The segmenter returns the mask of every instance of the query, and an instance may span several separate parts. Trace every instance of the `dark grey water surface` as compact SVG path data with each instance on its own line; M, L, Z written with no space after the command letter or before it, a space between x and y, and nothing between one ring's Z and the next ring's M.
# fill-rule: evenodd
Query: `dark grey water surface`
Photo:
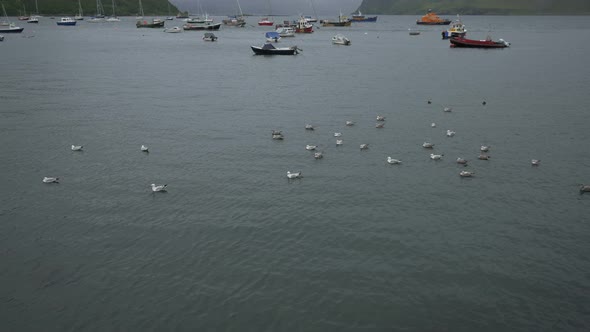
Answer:
M590 182L589 86L590 17L463 17L471 38L505 38L513 46L504 50L451 49L440 37L440 27L416 27L412 16L380 16L377 24L358 24L346 29L321 28L314 33L280 41L283 46L296 44L304 51L296 56L274 57L254 56L248 46L262 44L267 27L221 28L218 43L203 43L200 31L166 35L160 30L136 29L132 17L111 25L81 22L75 27L58 27L49 17L0 43L0 175L0 331L586 331L590 329L590 195L579 195L578 184ZM460 179L456 157L469 159L476 178ZM420 145L430 140L444 159L435 163ZM342 32L353 41L350 47L332 45L330 38ZM325 158L315 161L304 145L318 144ZM481 144L491 145L489 162L477 160ZM149 183L169 184L168 193L151 194ZM288 182L286 171L303 171L304 179ZM284 131L285 141L271 141L271 128ZM375 129L375 116L387 116L385 129ZM60 184L42 184L43 176L60 176ZM333 132L342 132L343 146L336 148ZM387 165L386 156L402 159L402 165ZM84 144L84 152L69 151L72 144ZM423 30L421 36L408 36L408 28ZM313 132L303 130L306 122L317 126ZM148 155L139 151L142 143L151 147ZM531 167L532 158L543 160L540 167ZM447 128L457 132L454 138L445 137ZM360 151L360 143L370 143L370 150ZM356 121L355 127L344 127L345 120Z

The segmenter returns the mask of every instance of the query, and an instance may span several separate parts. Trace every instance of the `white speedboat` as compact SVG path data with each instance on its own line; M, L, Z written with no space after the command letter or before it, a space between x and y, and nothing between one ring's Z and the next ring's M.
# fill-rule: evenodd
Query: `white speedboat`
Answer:
M276 29L276 31L279 35L281 37L293 37L295 36L295 32L293 28L289 27L280 27Z
M345 45L347 46L351 44L351 42L348 38L343 35L339 34L338 34L333 37L332 38L332 43L336 45Z
M173 27L164 29L164 32L169 33L178 33L182 32L182 29L180 27L177 26Z

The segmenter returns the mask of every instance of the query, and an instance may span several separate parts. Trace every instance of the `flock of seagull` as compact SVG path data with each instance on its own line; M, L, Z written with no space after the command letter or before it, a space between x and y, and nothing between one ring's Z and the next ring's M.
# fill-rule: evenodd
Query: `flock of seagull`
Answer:
M487 145L481 145L478 160L489 160L491 157L487 154L491 147ZM323 153L316 150L318 146L309 144L305 146L306 150L314 152L314 159L323 159ZM152 192L167 192L167 184L156 184L152 183L151 188ZM287 171L287 179L301 179L303 176L301 171L295 172ZM384 128L385 120L385 116L379 115L376 118L377 123L374 127L378 128ZM276 130L272 130L272 139L277 140L283 140L284 137L281 131ZM59 183L59 177L44 177L42 183ZM463 170L459 172L459 177L473 177L476 172ZM403 162L388 155L386 162L392 165L398 165ZM341 138L342 132L335 132L333 137L336 137L336 146L340 146L344 143ZM430 153L430 159L437 161L442 159L445 154L438 154ZM468 162L465 158L458 157L456 163L464 166L468 166ZM590 185L586 185L582 184L579 189L581 193L590 192ZM434 144L430 142L424 142L421 146L425 149L434 149ZM84 150L82 145L71 145L71 150L79 152ZM531 159L531 165L537 167L541 164L541 160L537 159ZM447 137L453 137L457 132L447 129L446 134ZM149 148L141 144L140 151L145 153L149 153ZM360 150L365 150L369 149L369 144L365 143L359 146ZM304 129L312 131L316 129L310 124L306 124ZM346 121L345 125L350 127L356 124L352 121ZM452 112L452 107L444 107L443 112ZM436 128L436 123L431 123L432 128ZM427 104L431 104L430 99ZM481 104L486 105L485 101Z
M152 182L151 187L152 192L166 192L167 184L159 185L153 184ZM44 177L42 181L44 183L59 183L59 177ZM79 152L83 151L83 146L81 145L71 145L71 150ZM141 151L145 153L149 153L149 149L146 145L141 145L140 150Z
M488 160L492 157L488 153L490 149L490 145L481 145L480 148L479 160ZM323 158L323 153L316 150L319 146L307 144L304 148L309 151L314 151L314 158L319 159ZM301 179L303 176L301 171L293 172L289 170L287 173L287 179ZM385 120L385 116L377 115L376 119L377 123L374 127L378 128L384 128ZM282 140L285 138L280 130L272 130L272 139L278 140ZM387 163L393 165L398 165L402 163L401 159L396 159L389 156L385 159ZM461 177L471 177L475 176L475 172L467 170L461 170L458 175ZM442 159L445 154L438 154L430 153L430 159L437 161ZM468 161L461 157L457 157L456 163L464 166L468 166ZM581 193L590 192L590 185L586 185L582 184L579 189ZM423 142L422 147L426 149L434 149L434 144L430 142ZM542 160L538 159L531 159L531 166L536 167L540 166ZM446 137L454 137L456 132L450 129L446 131ZM314 126L310 124L305 124L305 130L315 130ZM364 150L369 149L369 144L361 144L359 149ZM341 146L343 143L342 139L336 139L336 146ZM452 107L444 107L443 112L452 112ZM346 121L346 126L353 126L355 122L351 121ZM335 132L333 136L339 138L343 134L339 132ZM436 123L432 122L431 125L432 129L436 127ZM486 106L486 101L482 101L482 105ZM432 103L429 99L428 104Z

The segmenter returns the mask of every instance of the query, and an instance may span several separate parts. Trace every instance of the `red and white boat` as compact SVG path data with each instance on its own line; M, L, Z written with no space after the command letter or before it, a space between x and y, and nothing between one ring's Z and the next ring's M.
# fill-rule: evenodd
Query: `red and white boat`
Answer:
M313 25L307 21L304 17L301 17L297 23L295 27L295 32L298 33L313 33Z
M484 40L478 40L468 39L461 37L454 37L450 38L451 47L470 48L505 48L510 46L510 43L503 40L502 38L497 41L493 41L489 36Z
M274 22L269 20L268 17L265 17L258 21L258 25L261 26L273 26L274 24Z

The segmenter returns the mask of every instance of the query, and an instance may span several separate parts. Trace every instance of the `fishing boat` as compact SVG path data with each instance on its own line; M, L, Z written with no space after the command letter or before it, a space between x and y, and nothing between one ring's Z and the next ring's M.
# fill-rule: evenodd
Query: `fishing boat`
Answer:
M351 41L346 37L344 35L338 34L332 37L332 43L336 45L343 45L347 46L351 45Z
M466 30L465 26L460 19L459 15L457 15L457 17L451 24L448 30L444 31L443 30L442 37L443 39L447 39L453 37L464 37L466 34Z
M197 24L188 23L183 25L183 29L188 31L189 30L195 30L199 31L204 30L219 30L221 23L213 23L208 22L204 23L195 23Z
M424 25L449 25L451 22L451 20L441 18L437 15L430 9L429 8L427 14L423 16L415 22L417 23L415 24Z
M377 16L369 17L365 17L359 10L358 13L354 14L352 14L351 19L352 22L376 22L377 20Z
M140 19L137 20L136 25L137 28L161 28L165 26L165 20L162 20L157 18L153 18L151 21ZM143 8L141 0L139 0L139 17L143 18L144 14Z
M351 21L345 16L343 16L341 12L340 14L337 21L323 20L322 21L322 26L327 27L338 27L349 26L351 25Z
M222 21L223 24L228 26L243 27L247 24L244 18L242 10L240 5L239 0L236 0L239 12L239 15L232 16L228 16L228 18L223 20Z
M312 33L313 31L313 25L303 17L300 17L295 26L295 32L298 33Z
M58 21L56 23L57 25L62 26L75 26L77 22L77 21L70 17L63 17Z
M257 55L294 55L298 54L298 50L297 46L277 48L271 43L265 43L262 47L256 46L251 46L252 51Z
M274 25L274 21L269 20L269 18L267 17L265 17L258 21L258 25L261 26L272 26Z
M510 46L510 43L503 40L502 38L497 41L493 41L489 35L485 40L476 40L468 39L461 37L454 37L450 38L451 47L464 48L505 48Z
M212 33L208 32L204 33L202 40L203 39L205 41L209 41L213 42L217 40L218 38L217 36Z
M275 31L271 32L267 32L265 33L265 37L267 42L275 42L275 43L280 41L281 37L279 33Z
M15 25L15 24L9 21L3 4L1 3L0 3L2 7L5 20L4 21L8 25L1 25L0 28L0 33L20 33L25 29Z

